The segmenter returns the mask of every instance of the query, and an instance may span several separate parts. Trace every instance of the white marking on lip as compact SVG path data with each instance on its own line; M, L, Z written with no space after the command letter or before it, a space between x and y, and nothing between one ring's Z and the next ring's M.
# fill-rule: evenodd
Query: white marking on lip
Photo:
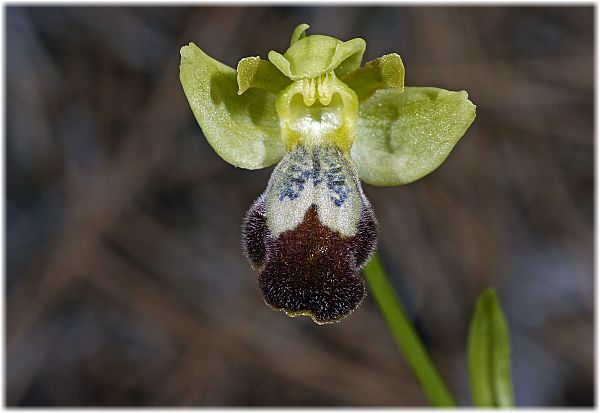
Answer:
M273 235L277 237L283 232L294 229L302 222L307 211L312 205L316 205L320 221L324 225L343 236L352 236L356 234L358 224L360 220L363 202L363 195L354 165L335 148L315 146L311 148L300 146L293 151L287 154L273 172L267 190L267 223ZM335 168L341 168L334 178L344 179L344 189L348 193L339 206L335 201L340 199L340 195L328 187L327 171ZM302 172L306 172L304 182L300 179L291 183L292 179L302 176ZM315 180L312 174L316 170L320 170L319 179ZM312 157L315 151L318 158L318 168Z
M342 120L340 114L330 111L324 111L318 120L309 113L290 124L290 128L298 132L303 136L307 136L313 138L323 136L338 129L342 126Z

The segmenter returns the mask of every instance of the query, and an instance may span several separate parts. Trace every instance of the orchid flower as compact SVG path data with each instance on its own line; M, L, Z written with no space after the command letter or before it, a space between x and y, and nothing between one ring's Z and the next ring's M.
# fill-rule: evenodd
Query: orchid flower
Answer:
M258 284L266 304L291 316L307 315L320 324L338 321L356 309L365 297L365 284L359 272L376 248L378 225L373 210L362 189L361 181L374 185L392 186L410 183L430 173L442 163L475 118L475 108L465 91L454 92L431 87L404 87L404 66L399 54L388 54L360 66L367 43L360 38L343 41L324 35L306 35L308 24L300 24L293 32L288 50L283 54L270 50L267 61L257 57L246 57L239 62L236 70L210 57L193 43L181 48L180 80L192 110L208 142L221 158L236 167L258 169L277 164L265 190L249 209L242 224L242 248L251 265L259 271Z

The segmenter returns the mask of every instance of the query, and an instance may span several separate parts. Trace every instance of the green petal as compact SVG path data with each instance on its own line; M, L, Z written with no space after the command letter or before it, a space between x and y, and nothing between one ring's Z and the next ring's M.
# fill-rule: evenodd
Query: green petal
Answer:
M237 72L238 94L242 94L250 88L257 88L267 90L271 92L276 93L288 86L292 81L281 73L271 62L263 60L259 57L245 57L238 63Z
M469 328L468 349L468 358L469 376L474 404L478 407L501 407L508 408L514 406L513 386L511 376L511 352L509 328L496 293L493 289L488 289L478 298L474 314Z
M336 47L335 53L331 63L327 71L335 69L336 75L341 78L349 74L359 68L366 48L366 42L360 38L355 38L340 44Z
M291 69L290 63L284 56L279 53L275 51L269 51L268 56L269 61L283 74L287 77L294 80L298 77L293 76Z
M359 68L366 46L364 39L357 38L344 42L329 36L319 35L312 35L300 38L282 55L274 51L269 51L268 58L284 75L294 80L313 78L334 70L339 78Z
M369 97L378 89L394 88L403 91L404 85L405 70L400 56L396 53L392 53L369 62L359 69L346 76L341 80L345 83L357 93L359 100L364 100Z
M293 32L290 43L290 46L297 42L299 40L305 37L306 37L305 31L309 28L311 27L305 23L304 23L297 25Z
M181 48L180 80L192 110L205 135L208 142L221 158L235 166L250 169L264 168L278 162L284 154L284 146L280 136L279 120L275 108L275 95L263 90L251 89L239 97L237 93L238 89L235 70L211 58L193 43Z
M475 105L468 100L468 95L465 91L455 92L429 87L406 87L403 93L396 89L382 89L377 91L368 99L360 104L356 138L351 154L358 167L361 179L372 185L390 186L410 183L426 175L434 170L443 162L459 139L461 138L475 118Z

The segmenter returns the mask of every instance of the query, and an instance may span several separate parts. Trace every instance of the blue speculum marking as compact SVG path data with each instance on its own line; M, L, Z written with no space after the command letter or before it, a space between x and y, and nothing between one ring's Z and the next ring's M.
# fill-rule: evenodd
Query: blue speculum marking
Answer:
M331 201L338 207L342 206L351 193L351 189L348 183L348 174L340 161L341 154L335 148L326 148L318 147L312 148L310 154L307 148L300 146L290 154L289 166L283 171L284 176L281 188L277 198L282 202L286 199L294 200L298 198L307 185L312 182L314 188L324 182L329 192Z

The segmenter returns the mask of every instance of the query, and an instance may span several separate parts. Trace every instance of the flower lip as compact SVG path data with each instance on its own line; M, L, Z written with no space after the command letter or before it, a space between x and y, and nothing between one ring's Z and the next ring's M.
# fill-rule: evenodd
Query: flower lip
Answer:
M276 237L268 235L263 238L266 252L266 259L258 279L261 292L265 303L276 310L284 311L288 316L310 316L318 325L336 322L354 311L361 303L365 295L365 285L358 272L373 251L376 241L376 222L370 208L366 204L363 210L360 231L353 237L344 237L331 230L320 222L316 206L312 205L307 211L303 221L299 226ZM244 241L253 244L261 241L253 238L255 233L246 232L250 236ZM256 225L261 215L251 213L255 222L246 224Z
M267 58L286 76L293 80L313 78L334 70L338 76L343 76L357 69L360 65L366 46L365 41L358 37L345 42L326 35L310 35L302 38L293 43L283 55L275 51L270 51Z

